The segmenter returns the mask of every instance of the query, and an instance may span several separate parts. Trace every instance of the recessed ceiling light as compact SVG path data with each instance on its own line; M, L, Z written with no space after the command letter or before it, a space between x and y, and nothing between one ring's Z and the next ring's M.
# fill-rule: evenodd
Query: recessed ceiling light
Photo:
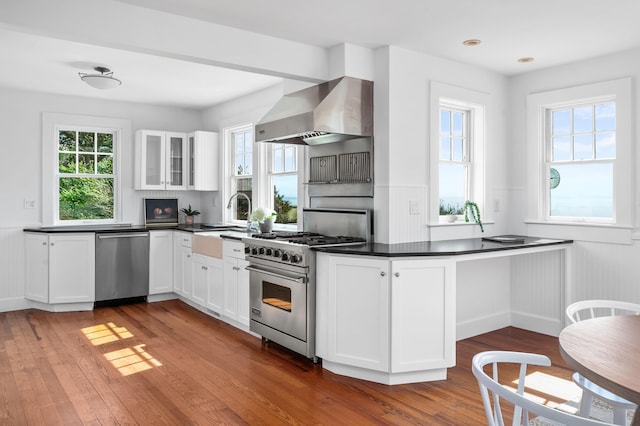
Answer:
M532 57L522 57L517 60L518 62L523 63L533 62L535 59Z
M477 39L471 39L463 41L463 45L468 46L475 46L480 44L481 42L481 40Z

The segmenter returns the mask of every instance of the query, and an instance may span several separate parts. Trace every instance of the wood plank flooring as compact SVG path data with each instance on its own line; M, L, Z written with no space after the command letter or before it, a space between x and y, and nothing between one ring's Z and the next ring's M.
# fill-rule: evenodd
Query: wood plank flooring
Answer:
M458 342L456 367L450 370L446 381L389 386L338 376L305 358L273 343L263 344L261 340L200 312L179 301L100 308L89 312L53 313L31 310L0 313L0 425L189 425L193 424L270 425L282 424L301 425L480 425L486 423L476 381L470 370L471 357L477 352L497 349L546 353L554 365L544 372L569 381L571 374L559 355L557 339L514 328L507 328Z

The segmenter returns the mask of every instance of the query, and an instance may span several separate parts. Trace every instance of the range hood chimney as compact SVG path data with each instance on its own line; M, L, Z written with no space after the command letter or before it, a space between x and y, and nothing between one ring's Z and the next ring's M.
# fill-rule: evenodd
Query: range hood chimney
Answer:
M255 142L273 142L294 144L313 145L343 141L356 138L373 136L373 82L349 77L343 77L285 95L255 126Z

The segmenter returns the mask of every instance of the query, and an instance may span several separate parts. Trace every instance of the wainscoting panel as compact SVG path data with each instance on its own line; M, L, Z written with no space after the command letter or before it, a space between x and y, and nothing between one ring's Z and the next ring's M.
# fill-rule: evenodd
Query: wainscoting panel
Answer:
M388 241L382 241L376 238L377 242L400 243L406 242L425 241L429 239L429 230L427 225L429 218L429 196L427 187L397 187L376 187L376 197L386 194L387 202L386 206L388 217ZM385 226L384 222L379 222L380 226Z
M24 247L24 234L22 228L0 228L0 311L7 311L25 309L27 304L24 298L25 264Z

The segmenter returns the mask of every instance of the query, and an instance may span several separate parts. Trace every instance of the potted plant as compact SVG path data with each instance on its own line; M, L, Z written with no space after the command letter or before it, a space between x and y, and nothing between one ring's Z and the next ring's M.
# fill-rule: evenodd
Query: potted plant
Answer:
M268 209L258 208L252 211L251 218L252 222L258 222L261 233L268 233L272 231L273 224L277 214L275 211Z
M476 203L471 201L467 200L463 206L464 212L464 216L465 222L469 222L469 218L468 215L470 211L472 217L476 223L480 226L481 232L484 232L483 223L482 225L479 208Z
M458 219L458 215L465 213L463 207L460 207L458 203L454 206L450 204L444 205L443 200L440 200L439 211L439 215L446 216L448 222L454 222Z
M189 208L182 208L181 210L185 215L185 224L188 225L192 225L194 220L194 216L196 216L200 214L199 210L192 209L190 203L188 207Z

